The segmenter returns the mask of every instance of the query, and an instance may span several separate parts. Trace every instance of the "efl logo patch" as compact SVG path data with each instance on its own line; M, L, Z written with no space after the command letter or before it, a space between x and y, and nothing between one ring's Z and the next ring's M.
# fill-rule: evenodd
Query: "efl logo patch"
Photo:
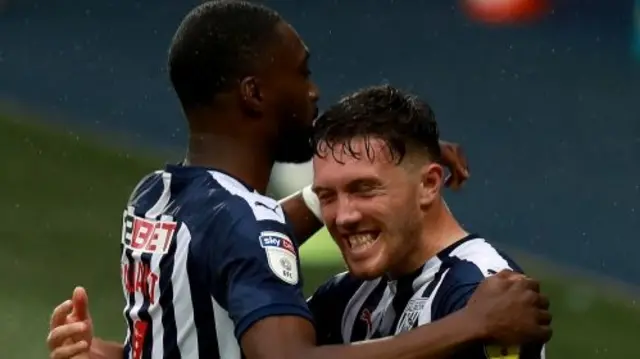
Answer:
M269 267L276 276L285 282L292 285L297 284L299 280L296 250L292 240L282 233L273 231L264 231L260 233L259 240L262 248L264 248L267 258Z
M519 347L503 347L495 345L486 345L485 348L485 354L488 359L520 359L519 351Z
M428 300L428 298L416 298L410 300L406 306L399 320L398 325L396 329L396 334L411 330L417 321L420 315Z

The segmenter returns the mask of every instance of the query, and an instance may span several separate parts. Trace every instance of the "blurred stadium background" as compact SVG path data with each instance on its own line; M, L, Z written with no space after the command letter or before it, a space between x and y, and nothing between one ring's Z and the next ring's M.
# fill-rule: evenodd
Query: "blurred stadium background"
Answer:
M323 91L323 106L358 87L387 81L411 90L427 99L436 110L444 137L464 144L472 166L472 179L461 193L446 194L449 204L465 225L514 252L529 271L543 279L544 288L552 297L556 334L549 348L549 358L640 358L640 289L640 237L640 60L640 4L630 0L555 0L553 12L535 24L511 27L485 26L469 21L451 0L409 1L374 0L282 1L268 1L298 28L312 50L314 76ZM0 173L0 214L1 222L0 267L0 359L46 358L44 342L49 312L79 284L87 285L98 334L116 339L123 335L117 256L122 205L140 176L168 161L180 160L185 131L178 106L170 90L164 67L167 45L178 22L195 1L143 0L132 1L5 0L0 7L0 144L5 165ZM343 268L331 240L322 232L302 250L308 290ZM283 196L309 181L308 167L284 167L271 188L275 196Z

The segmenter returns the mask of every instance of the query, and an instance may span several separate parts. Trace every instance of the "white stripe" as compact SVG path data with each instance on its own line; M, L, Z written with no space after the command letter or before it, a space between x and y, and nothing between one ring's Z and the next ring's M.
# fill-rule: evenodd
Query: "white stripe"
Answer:
M392 305L397 289L395 286L396 282L389 282L386 287L383 295L372 315L372 329L370 335L377 331L383 337L387 336L390 332L391 327L396 314Z
M219 349L219 357L223 359L241 359L241 353L239 345L235 336L234 330L235 326L229 316L228 312L222 308L216 300L212 296L212 303L214 311L214 315L216 328L216 333Z
M341 325L343 338L344 343L349 343L351 340L352 330L358 315L365 301L374 290L379 283L381 279L379 278L372 281L368 281L362 284L350 299L344 311Z
M232 194L240 197L245 200L251 209L257 221L270 220L285 224L286 222L283 210L279 203L274 199L249 190L237 180L223 173L214 171L209 171L210 175L226 190Z
M426 315L426 319L431 317L431 304L442 282L442 280L446 275L446 271L435 288L431 296L427 298L422 298L425 288L434 280L435 276L441 268L442 262L438 257L433 257L426 262L420 275L413 280L412 287L414 293L408 301L402 313L397 313L400 315L400 319L394 331L396 335L403 331L404 331L403 324L403 320L402 316L407 312L409 304L416 301L420 301L424 303L421 311L419 314L417 321L418 325L421 325L420 318Z
M432 305L438 291L446 276L450 269L446 269L433 291L431 296L428 297L424 307L418 318L418 326L430 323L431 321ZM418 293L422 294L422 290Z
M463 243L453 250L450 254L451 257L456 257L471 262L478 267L485 277L489 275L488 270L493 270L497 272L504 269L511 269L508 263L498 252L493 246L480 237Z
M354 325L365 301L372 293L382 278L379 278L372 281L367 281L362 284L350 299L343 313L342 322L342 328L343 342L348 343L350 342Z
M171 173L165 172L162 173L163 187L163 191L155 205L151 208L145 213L145 217L149 219L155 219L163 213L165 208L169 202L171 197L170 191L171 179Z
M152 358L157 358L162 357L164 353L163 342L164 327L162 321L162 316L163 312L159 302L160 291L155 291L158 287L158 283L147 283L149 291L153 291L154 303L149 302L148 313L151 319L153 340L152 354ZM145 218L154 220L161 216L170 200L171 196L170 190L171 182L171 174L167 172L162 172L163 190L158 200L145 214ZM149 263L150 271L156 274L160 279L160 261L163 255L152 255ZM162 218L170 220L172 218Z
M187 261L190 249L189 250L192 237L188 227L183 223L180 227L176 236L176 251L174 257L174 268L171 279L173 290L173 298L178 347L183 358L198 358L198 340L194 320L194 314L192 302L192 294L190 288L189 279L187 273Z
M122 313L125 320L129 318L126 314L131 308L132 304L129 300L129 294L126 287L126 283L124 273L121 273L121 278L123 293L125 300L125 306ZM129 206L127 210L123 212L122 229L122 234L121 238L125 238L126 227L126 223L125 218L128 212L133 214L133 207ZM124 264L130 265L127 257L126 256L126 248L123 247L123 249L121 252L121 266ZM129 340L131 334L128 329L126 335L124 342L126 344Z

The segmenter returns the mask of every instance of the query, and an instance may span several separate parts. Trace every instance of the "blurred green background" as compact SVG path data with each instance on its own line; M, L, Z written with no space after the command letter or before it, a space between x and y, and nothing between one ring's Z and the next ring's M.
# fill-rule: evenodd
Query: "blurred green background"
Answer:
M90 305L99 336L121 341L124 333L124 322L121 315L123 301L119 278L118 260L121 211L130 191L142 175L162 165L162 159L132 156L124 149L114 150L96 145L93 139L75 134L59 133L43 126L0 117L0 145L3 150L5 165L0 177L1 198L0 215L5 220L2 226L3 239L0 246L1 295L0 304L5 309L0 316L0 359L31 359L48 357L45 344L49 315L55 305L68 297L76 284L86 285L90 296ZM530 273L542 279L544 291L551 297L554 320L555 336L548 348L548 357L568 359L615 358L639 358L640 310L629 294L611 283L589 280L584 276L570 276L540 262L516 256ZM307 293L335 273L342 271L342 264L333 244L326 233L322 232L302 248Z

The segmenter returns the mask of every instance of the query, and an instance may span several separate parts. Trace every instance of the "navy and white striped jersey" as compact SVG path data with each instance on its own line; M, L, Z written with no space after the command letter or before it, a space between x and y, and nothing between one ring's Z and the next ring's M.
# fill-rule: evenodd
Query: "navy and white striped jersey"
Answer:
M128 325L124 358L153 359L242 358L238 340L252 324L266 317L276 315L296 315L312 320L301 290L302 282L299 272L298 251L282 210L275 200L261 195L234 178L221 172L204 168L168 165L165 170L150 174L140 182L133 192L124 212L121 249L121 275L126 304L124 315Z
M309 307L314 316L319 345L349 343L395 335L442 318L464 307L480 282L486 277L504 269L522 271L515 263L484 240L476 235L469 235L440 252L412 274L390 281L383 278L367 281L355 279L347 273L339 274L319 288L308 301ZM540 344L525 348L494 348L490 346L486 348L482 344L470 347L456 357L463 359L498 358L544 358L544 350ZM520 356L510 352L520 352Z

